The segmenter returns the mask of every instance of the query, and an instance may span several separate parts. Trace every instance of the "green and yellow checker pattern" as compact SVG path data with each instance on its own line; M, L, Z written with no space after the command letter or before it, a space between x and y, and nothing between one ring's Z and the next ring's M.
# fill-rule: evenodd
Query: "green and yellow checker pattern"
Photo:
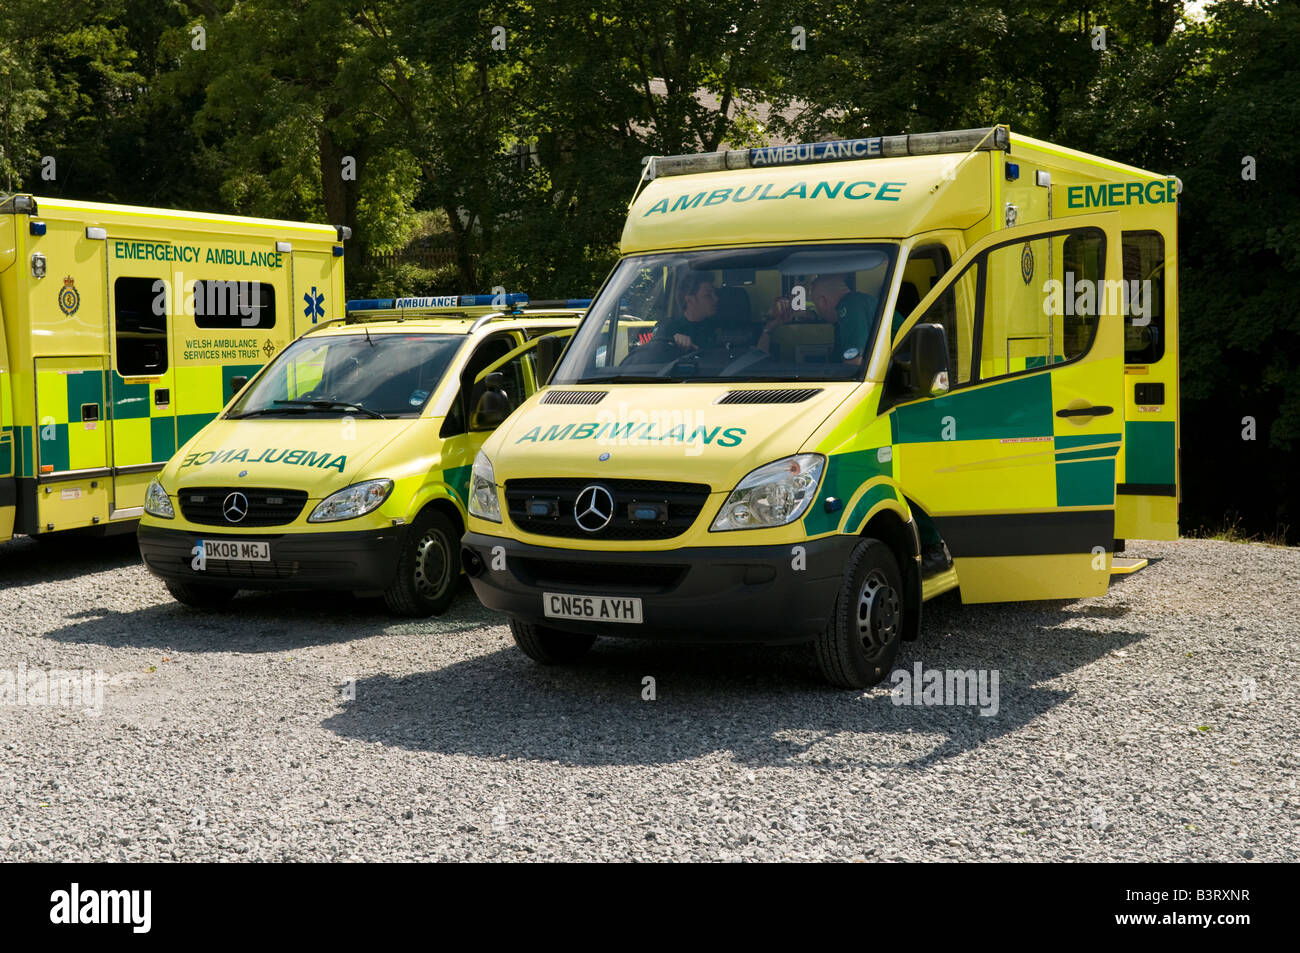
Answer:
M14 413L11 392L12 377L7 371L0 369L0 478L10 477L14 476L17 463L17 451L20 435L14 425Z
M108 467L106 435L108 425L105 410L105 376L102 358L69 357L65 358L41 358L36 361L37 418L35 422L37 463L43 473Z
M217 416L232 396L231 381L233 377L242 376L250 379L261 368L260 364L244 365L181 365L174 370L179 400L176 405L176 445L172 452L187 442ZM154 458L163 462L171 456L171 452L167 456Z

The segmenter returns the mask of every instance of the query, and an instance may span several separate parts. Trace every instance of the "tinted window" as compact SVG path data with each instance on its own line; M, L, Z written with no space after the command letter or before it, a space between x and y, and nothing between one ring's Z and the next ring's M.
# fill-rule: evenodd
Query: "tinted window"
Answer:
M193 282L192 289L195 325L205 329L269 329L275 326L275 300L274 287L266 283L247 281L202 280Z
M169 288L166 280L143 277L118 277L114 283L114 333L118 373L125 377L163 375L168 369L167 316L169 312Z

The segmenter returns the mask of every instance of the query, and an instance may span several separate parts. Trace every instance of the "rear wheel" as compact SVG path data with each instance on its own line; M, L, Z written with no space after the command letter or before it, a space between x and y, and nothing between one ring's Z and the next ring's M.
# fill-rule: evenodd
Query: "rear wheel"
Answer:
M165 585L171 595L180 603L194 608L211 609L226 607L235 597L238 591L233 588L168 581Z
M833 610L825 628L816 641L818 664L825 678L834 685L847 688L866 688L883 680L897 655L903 629L905 602L901 576L894 554L885 543L874 539L865 539L858 543L850 556Z
M512 635L519 649L535 661L547 665L562 664L576 660L588 652L596 640L595 636L565 632L511 618L509 623Z
M426 508L409 526L402 548L394 580L384 595L387 606L395 614L410 617L421 617L443 614L451 603L459 577L459 562L454 557L458 535L450 519L436 510Z

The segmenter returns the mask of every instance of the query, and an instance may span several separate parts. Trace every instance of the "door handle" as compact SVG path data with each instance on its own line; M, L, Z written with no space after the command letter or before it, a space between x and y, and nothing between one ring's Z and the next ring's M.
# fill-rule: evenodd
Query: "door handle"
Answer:
M1057 411L1056 415L1063 418L1089 416L1104 416L1113 413L1113 408L1109 406L1100 405L1096 406L1075 408L1068 408Z

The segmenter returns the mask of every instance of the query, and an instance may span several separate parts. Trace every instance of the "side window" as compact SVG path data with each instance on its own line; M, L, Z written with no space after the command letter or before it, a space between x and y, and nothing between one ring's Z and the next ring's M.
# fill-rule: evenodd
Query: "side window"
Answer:
M949 373L952 387L970 382L974 348L975 266L972 266L929 307L917 323L937 323L945 328L949 354ZM951 266L949 253L943 245L933 245L914 250L909 257L899 295L897 310L905 319Z
M1158 231L1123 232L1122 250L1125 290L1125 363L1130 364L1148 364L1158 362L1164 354L1165 297L1164 238Z
M467 432L470 415L483 389L482 383L475 387L475 379L481 371L510 352L518 343L509 334L500 334L483 341L471 356L461 374L459 389L440 432L440 436L446 437Z
M168 333L167 322L170 311L169 284L166 280L143 277L118 277L114 283L114 330L118 373L125 377L156 376L164 374L168 368Z
M1097 329L1100 304L1098 296L1103 289L1104 234L1096 229L1081 229L992 248L980 260L980 324L979 379L986 380L1062 363L1084 355L1090 348Z
M194 316L196 327L203 329L269 329L274 327L276 318L274 288L271 284L249 281L195 280L192 286Z

